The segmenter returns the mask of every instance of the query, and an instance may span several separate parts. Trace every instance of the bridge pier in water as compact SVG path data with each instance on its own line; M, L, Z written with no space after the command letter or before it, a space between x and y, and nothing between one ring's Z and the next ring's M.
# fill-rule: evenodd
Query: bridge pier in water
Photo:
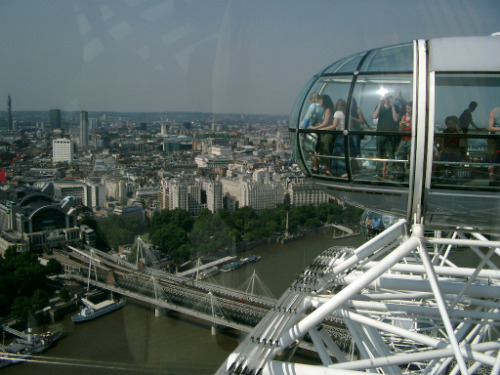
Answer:
M167 309L163 307L157 306L155 308L155 317L162 317L167 315Z
M215 336L221 333L223 329L223 327L217 324L213 323L211 327L211 332L212 336Z

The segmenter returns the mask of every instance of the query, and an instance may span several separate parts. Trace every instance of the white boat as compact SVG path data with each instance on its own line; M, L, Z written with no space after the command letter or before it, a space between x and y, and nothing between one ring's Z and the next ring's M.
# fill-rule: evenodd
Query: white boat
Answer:
M117 301L111 299L95 304L83 297L81 300L85 306L81 309L80 313L72 316L71 318L74 323L81 323L92 320L114 311L121 308L126 305L126 301L123 297Z

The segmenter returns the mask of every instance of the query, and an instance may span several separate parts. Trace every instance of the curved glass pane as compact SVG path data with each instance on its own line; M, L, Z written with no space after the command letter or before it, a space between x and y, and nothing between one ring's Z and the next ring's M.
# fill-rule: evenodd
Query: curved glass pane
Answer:
M300 115L302 108L308 105L306 102L306 96L311 86L319 77L315 76L308 83L301 91L297 97L293 106L289 119L289 128L294 130L298 128L300 123L299 121ZM304 158L302 154L303 153L299 147L302 142L297 142L298 137L304 137L304 135L296 132L290 132L290 146L293 154L301 170L305 172L306 168L303 162ZM304 114L301 116L304 117Z
M361 53L356 54L337 61L324 70L323 74L331 74L335 73L339 74L344 73L354 73L358 68L359 64L364 56L368 53L366 51Z
M412 131L411 127L405 130L404 136L400 134L400 121L405 115L407 110L406 103L410 101L413 89L412 74L379 74L375 75L358 75L353 95L348 103L347 99L354 76L322 76L315 80L302 104L297 104L297 108L301 108L298 121L300 131L294 140L298 138L299 144L295 148L305 172L314 175L345 178L350 169L352 180L371 182L408 183L409 178ZM327 95L335 103L340 99L349 104L344 110L343 125L335 128L328 127L323 108L318 109L313 96ZM383 96L391 100L397 113L397 119L393 119L391 128L378 121L378 117L372 118ZM340 133L345 129L349 129L349 134ZM346 166L346 152L349 157Z
M293 105L289 118L289 128L294 129L298 128L299 120L298 122L300 111L301 113L302 108L305 104L306 96L309 90L312 85L318 78L318 76L314 76L304 87L298 95Z
M318 175L330 176L335 175L341 176L346 174L345 155L343 136L336 134L345 129L345 116L347 100L353 76L328 77L321 77L313 84L303 105L300 117L300 129L308 130L308 133L299 133L300 146L298 151L303 161L310 173Z
M362 67L360 68L360 72L413 72L413 44L411 43L404 44L380 48L372 50L363 63Z
M411 72L413 69L413 43L406 43L399 45L391 46L379 48L369 51L362 52L337 61L324 70L322 74L332 74L353 73L357 70L360 63L367 53L369 54L359 69L360 72Z
M412 99L413 83L411 74L386 74L382 75L359 75L354 88L351 100L348 127L350 132L349 151L352 175L352 180L363 181L409 182L409 156L411 148L412 128L405 128L405 135L397 135L401 130L400 122L404 119L407 111L406 105ZM392 115L392 109L389 104L385 109L385 104L376 112L382 97L394 104L396 119ZM385 134L376 134L381 132Z

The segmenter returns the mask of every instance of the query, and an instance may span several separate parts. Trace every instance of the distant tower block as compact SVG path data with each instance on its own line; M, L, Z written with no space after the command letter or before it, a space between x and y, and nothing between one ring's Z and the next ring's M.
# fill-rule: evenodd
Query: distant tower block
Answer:
M93 131L97 130L97 118L90 118L89 121L89 130L93 130Z
M57 129L61 128L61 110L59 109L51 109L49 110L50 128L53 129Z
M8 126L10 131L14 130L13 129L13 125L12 110L12 100L10 95L8 95L7 104Z
M88 112L86 111L81 111L80 114L80 135L79 139L80 143L80 147L88 147L89 133L89 127Z
M161 126L161 136L167 136L167 128L166 124L162 123Z

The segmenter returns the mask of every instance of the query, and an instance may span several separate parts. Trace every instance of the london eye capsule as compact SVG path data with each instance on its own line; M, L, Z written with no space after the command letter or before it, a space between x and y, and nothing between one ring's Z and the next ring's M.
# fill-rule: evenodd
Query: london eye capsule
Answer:
M500 113L494 110L500 106L500 36L486 36L419 40L404 44L378 48L353 55L335 62L313 77L298 97L290 117L290 132L293 150L302 171L325 189L329 194L361 208L410 220L416 215L424 220L427 228L444 229L466 227L496 234L500 226Z

